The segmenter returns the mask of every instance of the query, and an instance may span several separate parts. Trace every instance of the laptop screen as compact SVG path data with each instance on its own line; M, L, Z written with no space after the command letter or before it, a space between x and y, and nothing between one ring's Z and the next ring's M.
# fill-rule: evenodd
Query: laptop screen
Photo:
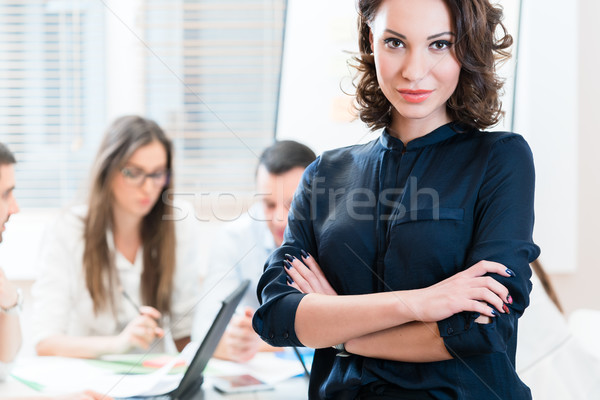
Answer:
M216 317L213 323L192 360L178 387L169 395L173 399L183 399L194 394L187 392L198 388L202 382L202 373L213 354L235 311L250 283L250 280L244 280L223 302L221 308Z

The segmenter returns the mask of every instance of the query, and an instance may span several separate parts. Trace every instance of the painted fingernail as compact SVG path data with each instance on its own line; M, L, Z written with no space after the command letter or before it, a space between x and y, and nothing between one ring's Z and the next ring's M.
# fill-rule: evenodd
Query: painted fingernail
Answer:
M304 250L302 249L300 250L302 257L307 258L309 258L309 254Z
M507 302L508 304L512 304L513 302L512 296L509 294L507 297Z
M294 267L292 265L289 261L285 260L283 261L284 265L288 268L286 269L290 269Z
M286 253L285 256L286 260L290 262L290 263L294 261L295 257Z
M506 304L503 304L503 308L502 306L504 312L508 314L510 314L510 311Z
M293 284L294 282L292 278L288 276L286 276L286 281L287 279L288 284Z
M516 274L509 268L507 268L506 271L506 273L510 275L512 277L516 276Z
M498 314L495 309L491 309L491 313L494 317L498 316Z

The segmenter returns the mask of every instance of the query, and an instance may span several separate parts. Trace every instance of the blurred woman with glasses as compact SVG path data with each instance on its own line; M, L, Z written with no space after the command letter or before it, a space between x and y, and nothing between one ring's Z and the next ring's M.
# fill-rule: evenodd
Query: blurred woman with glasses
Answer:
M96 157L91 177L88 204L84 207L74 207L61 216L46 236L40 258L40 276L33 289L35 302L33 324L37 354L91 358L110 353L123 353L138 350L164 351L163 346L157 347L155 341L169 332L179 351L189 342L198 281L197 252L193 242L197 239L194 215L190 208L167 199L173 187L171 172L173 160L171 142L160 127L153 121L136 116L126 116L118 119L108 128Z

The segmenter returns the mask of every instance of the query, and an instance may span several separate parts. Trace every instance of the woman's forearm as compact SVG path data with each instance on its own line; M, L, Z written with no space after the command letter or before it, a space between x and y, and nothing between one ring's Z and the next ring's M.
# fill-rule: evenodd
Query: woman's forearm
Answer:
M350 353L373 358L407 362L431 362L448 360L452 358L445 346L443 340L440 336L437 323L433 322L426 323L415 321L403 325L384 330L347 341L345 345L346 350Z
M296 334L301 343L308 347L322 348L346 342L352 339L401 325L415 319L410 307L411 291L404 292L388 292L362 295L332 296L314 293L306 295L299 304L295 318L295 328Z
M20 348L22 340L21 337L21 332L19 316L0 312L0 362L8 363L12 361L18 352Z
M507 311L504 300L512 304L512 300L505 286L484 274L493 273L508 276L515 274L500 263L481 261L471 267L427 288L410 290L358 295L349 295L341 296L324 294L317 289L325 278L320 268L311 258L303 258L311 268L307 268L300 260L287 261L286 273L294 280L289 285L304 293L308 293L300 302L296 310L295 323L295 331L300 342L306 346L318 348L327 347L396 327L412 321L433 322L440 321L463 311L477 312L486 317L494 317ZM488 304L494 305L496 309L491 308ZM443 345L437 350L444 350Z

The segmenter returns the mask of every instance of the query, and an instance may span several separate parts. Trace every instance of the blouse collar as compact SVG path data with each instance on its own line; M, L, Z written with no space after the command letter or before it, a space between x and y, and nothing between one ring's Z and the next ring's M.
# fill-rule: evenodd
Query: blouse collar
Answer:
M130 270L134 268L140 271L143 269L143 246L140 246L136 254L134 262L132 264L116 247L114 241L114 235L111 229L108 229L106 233L106 238L109 252L115 259L115 266L117 270Z
M432 145L443 141L457 134L461 129L458 125L453 122L451 122L437 128L431 132L423 136L410 141L406 146L406 150L408 151L419 148ZM388 128L385 128L380 138L380 142L386 149L395 150L405 150L405 145L401 140L391 135Z

